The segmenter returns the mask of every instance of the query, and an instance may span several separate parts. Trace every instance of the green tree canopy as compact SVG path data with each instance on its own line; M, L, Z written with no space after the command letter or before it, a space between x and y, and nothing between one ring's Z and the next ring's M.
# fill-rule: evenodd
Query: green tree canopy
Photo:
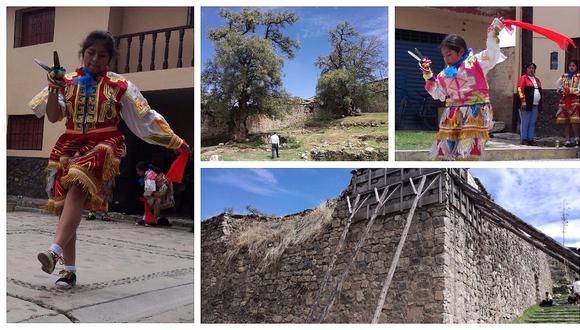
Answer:
M296 22L298 18L294 12L286 11L277 13L245 8L240 12L223 9L219 13L226 21L226 26L214 29L209 32L209 38L214 41L216 51L212 59L208 61L202 73L202 110L227 122L230 136L236 139L243 139L248 135L247 120L249 116L260 113L270 116L276 116L280 98L287 98L287 93L283 90L281 75L284 57L293 58L295 50L299 49L299 42L281 34L284 27Z
M335 29L329 32L329 41L333 50L326 56L319 56L314 64L321 69L321 75L317 84L317 97L323 106L347 115L368 104L371 94L370 83L378 79L386 67L386 64L380 56L382 46L378 37L368 38L362 35L348 22L342 22L337 25Z
M354 109L360 108L366 106L371 93L370 89L364 84L360 84L356 79L355 74L351 71L343 69L336 69L322 74L318 81L316 89L317 93L317 97L323 107L334 110L346 115L352 114Z

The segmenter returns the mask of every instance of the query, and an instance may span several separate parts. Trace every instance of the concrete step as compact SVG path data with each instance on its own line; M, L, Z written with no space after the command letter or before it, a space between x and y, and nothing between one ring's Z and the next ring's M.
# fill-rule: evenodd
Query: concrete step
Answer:
M578 148L563 148L528 146L504 145L500 146L496 146L486 147L485 154L485 160L490 161L502 161L525 160L570 160L579 158L579 152ZM429 161L429 150L397 150L395 153L395 159L398 161Z

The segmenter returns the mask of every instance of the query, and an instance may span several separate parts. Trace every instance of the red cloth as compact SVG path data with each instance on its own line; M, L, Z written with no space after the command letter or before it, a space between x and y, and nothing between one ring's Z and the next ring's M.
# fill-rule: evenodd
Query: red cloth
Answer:
M182 182L185 170L188 160L188 155L186 152L180 151L180 153L176 160L171 165L169 170L166 175L167 179L172 182L180 183Z
M145 215L144 220L145 224L152 225L156 225L157 221L157 220L150 207L148 203L146 198L143 199L144 203L144 210Z
M561 49L566 51L570 43L575 49L576 47L574 41L568 37L557 32L540 26L528 23L512 20L506 19L502 21L506 27L511 28L515 26L535 32L544 36L558 44Z

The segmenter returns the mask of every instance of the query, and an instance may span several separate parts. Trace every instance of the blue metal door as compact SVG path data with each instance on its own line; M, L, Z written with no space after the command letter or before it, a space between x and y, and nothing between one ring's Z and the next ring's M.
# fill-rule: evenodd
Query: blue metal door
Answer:
M432 59L432 69L434 74L438 74L444 67L444 63L439 50L439 44L446 35L426 32L413 31L397 29L395 35L395 103L396 118L395 123L397 130L437 130L437 124L436 120L437 116L436 109L440 102L436 101L425 91L424 87L425 83L416 60L410 56L407 52L409 50L419 49L423 55Z

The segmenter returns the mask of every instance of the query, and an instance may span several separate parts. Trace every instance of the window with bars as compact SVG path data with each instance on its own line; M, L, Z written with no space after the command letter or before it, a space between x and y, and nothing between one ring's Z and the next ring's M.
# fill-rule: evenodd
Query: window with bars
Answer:
M42 8L29 8L17 10L15 20L15 34L14 47L16 48L52 42L54 35L55 7L44 7Z
M44 117L38 118L34 115L8 115L7 149L18 150L42 150Z
M558 52L551 52L550 55L550 70L558 70Z

